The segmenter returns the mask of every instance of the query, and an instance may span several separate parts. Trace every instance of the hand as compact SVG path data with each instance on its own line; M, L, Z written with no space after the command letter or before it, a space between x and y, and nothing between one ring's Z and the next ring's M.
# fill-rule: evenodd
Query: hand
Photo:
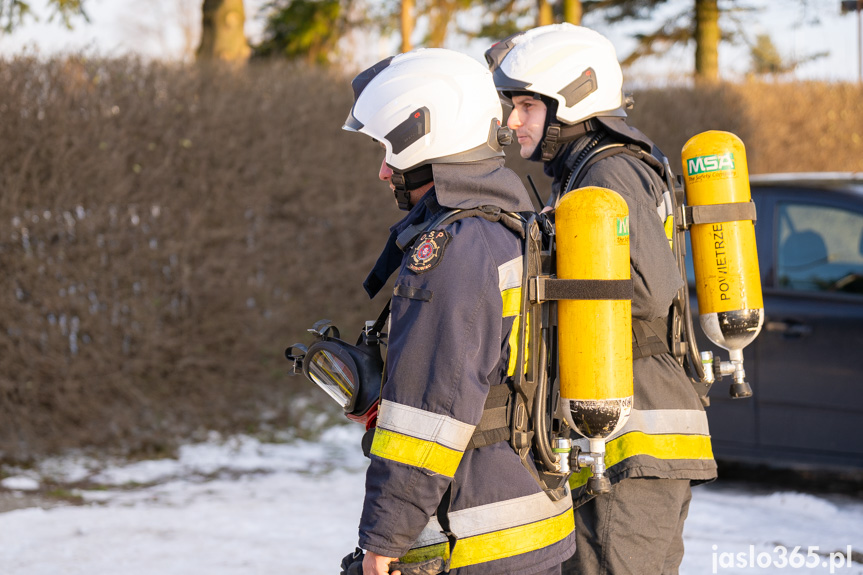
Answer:
M388 575L389 564L398 558L395 558L382 556L370 551L366 551L363 561L363 575ZM401 575L401 571L396 571L391 575Z

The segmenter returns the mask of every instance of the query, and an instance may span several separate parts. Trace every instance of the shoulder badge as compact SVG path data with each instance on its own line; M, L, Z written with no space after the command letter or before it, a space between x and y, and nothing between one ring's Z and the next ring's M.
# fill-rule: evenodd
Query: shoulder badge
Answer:
M444 230L431 230L419 236L410 254L406 267L418 274L425 272L437 266L442 259L446 245L451 240L452 236L450 233Z

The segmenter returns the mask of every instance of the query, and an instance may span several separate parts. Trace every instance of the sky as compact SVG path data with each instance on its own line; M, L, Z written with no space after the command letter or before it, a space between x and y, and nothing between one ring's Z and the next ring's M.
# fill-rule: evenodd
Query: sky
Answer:
M213 433L208 441L181 447L178 458L132 462L106 462L73 455L45 460L27 470L0 466L0 488L22 497L42 487L67 490L83 504L48 508L32 507L0 513L0 573L6 575L281 575L288 573L331 575L338 571L339 561L356 547L366 464L359 448L361 426L355 424L329 429L319 441L261 442L249 436L222 437ZM721 478L713 484L695 487L684 531L685 554L680 575L863 574L863 501L836 495L818 495L725 482ZM91 488L64 487L82 479L90 482Z
M76 20L73 30L66 30L59 22L48 22L47 0L31 0L40 22L30 20L10 35L0 35L0 55L8 56L23 52L48 55L66 51L81 51L111 56L132 53L148 57L173 60L191 57L198 42L201 0L86 0L90 23ZM857 16L853 14L840 15L840 0L750 0L740 0L744 4L762 8L748 16L754 23L748 29L753 38L758 33L769 33L784 58L797 59L820 52L830 52L829 56L801 66L794 74L794 78L803 79L854 81L858 79L858 61ZM692 69L694 57L692 46L676 49L660 60L652 59L631 69L628 76L646 79L680 76ZM356 40L351 50L356 59L355 66L359 70L398 50L399 41L397 32L388 37L371 36ZM653 22L609 26L595 17L584 21L613 40L621 60L634 47L633 32L648 31ZM723 45L720 54L721 76L732 79L741 77L749 67L748 47ZM247 35L252 39L261 38L266 0L245 0ZM465 43L453 38L450 47L464 51L480 60L488 42ZM667 9L658 13L656 19L667 15L687 0L672 0Z

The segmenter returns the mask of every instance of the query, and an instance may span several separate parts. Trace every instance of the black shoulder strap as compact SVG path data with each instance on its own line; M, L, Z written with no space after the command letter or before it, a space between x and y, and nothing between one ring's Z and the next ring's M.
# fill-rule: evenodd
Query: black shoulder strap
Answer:
M485 402L481 419L477 425L466 450L482 447L503 441L508 441L511 436L510 424L512 404L512 391L507 383L491 386Z
M601 160L623 153L627 154L643 162L660 176L665 181L666 167L654 156L639 145L632 143L610 143L591 150L573 169L571 173L565 189L564 194L578 187L590 167ZM668 316L648 322L632 317L632 328L633 360L654 355L670 354Z
M441 222L452 216L459 214L463 210L453 209L435 214L423 221L409 226L399 234L396 240L397 247L404 252L410 248L418 236L427 231L439 226Z
M602 160L621 153L625 153L645 163L661 177L664 182L665 174L665 166L654 156L636 144L610 143L593 150L576 166L574 166L567 183L564 194L578 187L578 185L587 173L589 167Z
M632 356L633 360L653 355L661 355L666 353L670 353L668 329L668 315L649 322L632 317Z
M398 235L396 243L402 251L407 251L419 235L434 228L446 225L468 217L480 217L487 220L500 223L521 237L524 238L524 224L523 217L518 214L503 211L499 207L491 205L485 205L474 208L466 209L451 209L438 214L420 223L410 226Z

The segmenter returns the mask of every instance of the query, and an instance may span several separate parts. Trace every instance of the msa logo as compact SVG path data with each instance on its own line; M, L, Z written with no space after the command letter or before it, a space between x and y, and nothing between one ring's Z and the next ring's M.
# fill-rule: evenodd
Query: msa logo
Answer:
M629 217L627 216L616 218L616 233L618 237L629 237Z
M729 152L725 154L701 156L687 160L687 171L690 176L711 172L729 170L734 170L735 168L733 153Z

